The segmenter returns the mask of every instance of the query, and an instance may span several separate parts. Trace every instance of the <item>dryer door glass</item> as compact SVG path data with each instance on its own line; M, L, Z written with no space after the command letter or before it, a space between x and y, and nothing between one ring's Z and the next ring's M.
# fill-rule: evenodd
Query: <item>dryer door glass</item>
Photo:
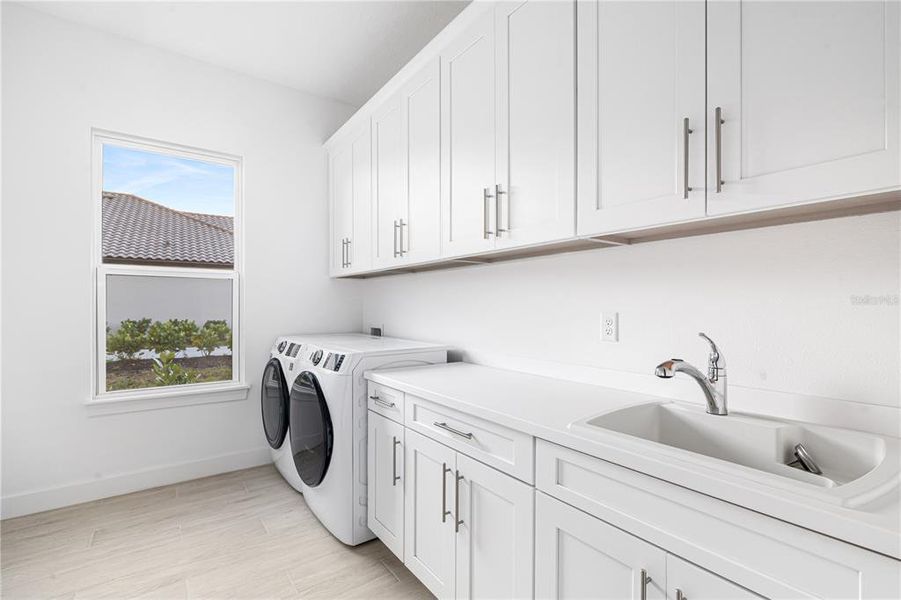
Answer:
M273 358L267 364L264 370L261 387L261 406L263 427L269 445L274 449L281 447L286 435L288 427L288 403L289 395L282 368L278 359Z
M295 466L299 475L305 484L311 487L319 485L327 472L333 447L333 430L327 403L315 374L305 371L296 378L290 393L289 426L291 446Z

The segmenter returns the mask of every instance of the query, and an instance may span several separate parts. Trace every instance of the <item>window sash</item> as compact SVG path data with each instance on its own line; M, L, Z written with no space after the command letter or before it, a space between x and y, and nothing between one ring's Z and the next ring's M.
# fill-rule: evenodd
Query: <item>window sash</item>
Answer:
M244 381L240 300L240 278L238 272L231 270L144 266L117 266L104 264L98 267L96 273L96 294L97 300L95 340L96 353L95 357L96 371L94 398L98 400L112 400L118 398L132 398L144 395L157 395L165 391L219 387L226 384L240 384ZM106 340L107 308L107 277L118 275L145 277L231 280L232 328L232 378L228 381L206 382L160 387L153 387L131 390L107 391L106 368L107 349Z
M94 294L93 329L93 358L92 397L89 402L139 399L143 397L182 396L194 391L201 393L205 390L213 391L225 387L244 386L245 378L243 322L243 281L241 275L243 271L243 182L242 159L237 156L102 130L94 129L92 133L93 141L92 166L92 195L94 210L93 261ZM126 265L103 262L102 239L103 144L109 144L230 166L234 169L234 264L232 269L141 265ZM227 279L232 281L232 380L130 390L106 391L106 364L107 277L111 275Z

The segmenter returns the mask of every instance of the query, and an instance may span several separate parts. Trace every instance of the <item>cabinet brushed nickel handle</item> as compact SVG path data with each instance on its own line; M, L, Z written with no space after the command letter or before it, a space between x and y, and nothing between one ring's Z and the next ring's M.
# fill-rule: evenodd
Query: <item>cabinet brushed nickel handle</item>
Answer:
M715 159L716 193L720 193L724 182L722 178L722 126L725 122L722 116L722 107L716 107L715 112Z
M404 228L408 226L408 223L405 222L404 219L399 219L399 254L402 258L408 250L405 250L404 237Z
M501 232L509 232L509 221L510 217L509 212L509 196L506 191L503 190L501 184L495 184L495 212L497 236L500 237ZM501 228L501 223L502 207L501 196L507 196L507 211L506 228Z
M677 588L676 589L676 600L688 600L688 599L683 593L681 589Z
M490 188L483 188L483 201L484 205L483 212L483 239L488 239L494 233L490 228L490 199L495 197Z
M640 596L641 600L647 600L647 585L652 581L651 577L647 575L647 571L645 569L641 569L640 574L641 579L640 584Z
M451 472L451 469L447 467L447 463L442 463L442 523L446 523L446 517L452 513L447 509L446 504L446 478L447 474Z
M690 127L689 118L685 117L683 120L683 199L687 199L692 188L689 185L689 136L694 132Z
M463 476L459 474L459 471L455 471L455 510L456 514L455 521L455 533L459 533L460 525L464 524L463 520L458 517L460 517L459 488L459 484L463 477Z
M396 436L393 436L393 446L392 450L393 454L393 464L392 468L393 476L392 487L396 486L397 481L400 480L400 476L397 473L397 460L396 462L397 455L396 453L397 447L400 443Z
M450 426L445 422L434 422L433 425L437 427L441 428L454 434L465 438L470 440L474 437L472 433L469 433L458 430Z
M396 219L393 224L394 229L393 232L393 255L396 259L399 255L398 248L398 242L399 224Z
M382 399L378 396L374 396L370 395L369 399L373 400L376 404L380 405L386 408L393 408L396 406L395 403L386 401Z
M347 265L346 252L346 248L347 238L342 238L342 246L341 267L346 269Z
M347 262L346 266L351 268L352 264L352 239L347 237L346 244L347 252L346 250Z

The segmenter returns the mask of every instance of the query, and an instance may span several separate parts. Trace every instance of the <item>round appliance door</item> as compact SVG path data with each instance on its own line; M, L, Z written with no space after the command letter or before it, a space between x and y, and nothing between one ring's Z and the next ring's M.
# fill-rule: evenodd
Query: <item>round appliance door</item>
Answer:
M316 376L306 370L297 377L290 392L289 425L291 448L296 469L303 482L310 487L318 486L327 472L333 448L333 429L327 404Z
M269 445L274 449L281 447L287 433L289 421L288 417L289 399L289 393L281 365L278 359L273 358L267 364L264 370L261 388L261 406L263 427Z

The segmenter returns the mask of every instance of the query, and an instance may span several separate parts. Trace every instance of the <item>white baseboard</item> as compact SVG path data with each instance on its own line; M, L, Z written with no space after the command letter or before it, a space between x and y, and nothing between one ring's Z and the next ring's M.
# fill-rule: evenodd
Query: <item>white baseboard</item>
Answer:
M168 465L81 482L50 488L5 496L0 501L0 518L5 519L49 510L194 479L266 464L272 461L269 448L265 447L221 455L196 461Z

